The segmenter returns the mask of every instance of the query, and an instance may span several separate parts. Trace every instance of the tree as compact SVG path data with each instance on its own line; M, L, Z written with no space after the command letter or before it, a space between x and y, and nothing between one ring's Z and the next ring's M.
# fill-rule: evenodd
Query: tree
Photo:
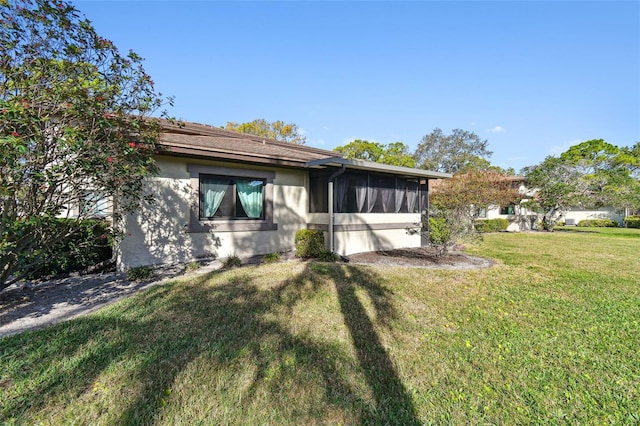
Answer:
M292 123L286 123L282 121L277 121L270 123L263 119L257 119L250 122L241 123L227 122L225 129L242 133L250 134L274 140L302 145L306 143L306 136L300 133L298 126Z
M356 139L348 144L334 148L334 151L341 153L348 159L356 159L382 163L395 166L414 167L415 162L408 150L408 148L403 142L395 142L385 145L378 142L372 142L365 140Z
M465 173L456 174L450 179L436 181L437 183L430 192L430 201L432 206L443 209L461 211L461 217L467 219L467 222L471 223L478 218L481 209L485 209L491 206L507 205L519 201L522 197L517 190L513 188L510 177L494 171L473 170Z
M529 185L537 191L535 203L543 212L543 229L552 230L559 219L570 206L581 206L589 208L608 206L629 209L640 209L640 181L637 177L637 170L640 163L638 153L640 149L637 143L634 147L621 149L601 139L594 139L572 146L558 157L547 157L541 164L523 169Z
M534 166L526 167L523 171L527 181L527 185L535 190L535 200L529 205L534 208L538 208L542 211L543 215L542 225L544 230L552 231L560 217L565 213L570 206L576 205L578 198L578 180L580 175L576 169L568 164L560 158L552 156L548 156L542 163Z
M505 205L519 201L522 197L512 186L508 176L495 171L472 170L468 172L456 174L450 179L436 181L436 183L430 191L430 220L430 228L423 231L432 232L432 227L436 226L436 240L429 234L430 241L439 248L439 253L443 253L458 241L466 238L470 238L476 235L474 224L479 215L481 209L493 206Z
M487 149L488 141L482 139L474 133L459 129L454 129L451 135L444 135L441 129L436 128L429 134L423 137L414 154L415 162L419 168L441 172L450 173L457 173L466 169L471 165L482 163L482 160L491 156L492 152Z
M153 82L141 66L142 58L133 52L123 56L110 41L99 36L89 22L71 5L63 1L37 0L4 1L0 3L0 181L0 291L36 267L41 259L57 242L70 238L78 227L72 224L92 214L91 205L112 199L114 205L108 210L116 222L126 213L136 210L144 196L143 179L157 171L153 157L159 132L159 123L148 117L163 105L161 94L155 92ZM60 216L75 217L68 221L57 220Z
M638 206L638 197L640 197L640 188L638 179L633 177L637 167L638 159L631 148L621 149L601 139L587 141L573 146L561 154L560 158L576 169L580 176L578 183L577 198L579 203L588 207L599 207L608 205L623 208Z

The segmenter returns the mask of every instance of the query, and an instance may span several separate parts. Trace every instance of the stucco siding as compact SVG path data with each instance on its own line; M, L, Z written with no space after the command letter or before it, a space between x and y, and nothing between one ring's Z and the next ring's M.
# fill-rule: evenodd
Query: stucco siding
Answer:
M611 219L616 221L619 225L623 225L624 221L624 215L622 212L618 212L614 207L604 207L597 209L589 210L572 207L564 214L563 220L571 219L577 225L581 220L594 219Z
M381 230L345 231L335 233L335 251L340 254L347 256L354 253L381 250L386 250L398 248L416 247L420 247L421 243L421 239L420 235L409 235L405 229L383 229Z
M155 196L155 203L144 207L139 213L130 215L126 218L123 239L118 248L118 267L122 270L137 266L178 263L203 258L218 258L233 255L244 257L280 251L293 250L294 235L297 230L306 227L306 213L308 200L305 188L306 173L302 171L263 167L252 167L241 164L186 160L162 156L158 161L160 172L158 176L147 180L147 186ZM208 224L213 226L203 232L192 232L189 225L192 220L191 209L198 204L198 194L193 188L187 163L196 163L204 166L248 170L264 170L276 173L273 182L273 221L277 229L262 231L216 231L215 220Z

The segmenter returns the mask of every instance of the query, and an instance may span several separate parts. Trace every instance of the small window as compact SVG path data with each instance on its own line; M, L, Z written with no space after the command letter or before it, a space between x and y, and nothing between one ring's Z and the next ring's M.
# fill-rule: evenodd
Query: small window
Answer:
M509 204L511 205L505 206L500 208L500 214L503 215L514 215L515 213L515 205L513 204Z
M264 179L241 177L206 175L200 175L200 188L199 192L200 198L200 219L224 218L229 219L264 219L265 210L264 206L265 202L263 189L266 183Z
M478 218L487 218L487 209L483 207L478 209Z
M99 192L91 192L86 194L80 202L79 211L81 216L86 217L99 217L101 218L107 216L107 198L103 193Z

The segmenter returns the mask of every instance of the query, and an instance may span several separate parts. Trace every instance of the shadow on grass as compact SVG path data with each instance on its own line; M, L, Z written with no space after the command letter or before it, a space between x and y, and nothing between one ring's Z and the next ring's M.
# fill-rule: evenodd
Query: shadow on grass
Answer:
M120 397L116 407L103 407L110 424L149 424L157 422L176 379L197 358L203 358L216 371L232 370L240 364L251 373L251 381L244 391L242 405L261 398L260 404L270 404L284 422L294 423L302 419L314 418L318 422L327 422L325 408L343 413L341 418L348 423L419 425L413 404L375 328L388 326L395 314L390 292L381 278L366 267L307 263L302 272L286 280L268 285L269 278L252 269L217 272L182 283L171 283L153 288L97 314L80 318L39 332L10 337L0 341L0 355L2 359L0 389L0 422L42 410L52 398L67 401L100 391L100 375L107 369L127 369L126 380L131 382L116 384L130 391L126 398ZM283 319L300 303L314 297L321 291L331 291L337 295L340 311L354 347L355 358L342 346L329 339L320 339L293 333ZM320 387L323 396L311 406L296 406L296 400L280 400L289 380L310 380L309 387ZM221 421L211 409L204 406L203 423ZM354 384L354 375L361 375L370 392L371 398ZM369 314L361 297L370 300ZM201 383L213 390L217 383ZM294 364L290 372L283 370L289 363ZM240 411L247 407L232 407ZM307 383L298 384L302 390Z

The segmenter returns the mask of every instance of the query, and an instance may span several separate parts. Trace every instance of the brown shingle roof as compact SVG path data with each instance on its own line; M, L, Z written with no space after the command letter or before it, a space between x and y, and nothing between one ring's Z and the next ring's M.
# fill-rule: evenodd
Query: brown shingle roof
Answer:
M162 120L162 132L159 142L161 147L166 148L168 154L259 163L296 167L303 167L308 161L341 155L335 152L263 138L258 136L234 132L211 126L194 123L182 123L178 125Z

